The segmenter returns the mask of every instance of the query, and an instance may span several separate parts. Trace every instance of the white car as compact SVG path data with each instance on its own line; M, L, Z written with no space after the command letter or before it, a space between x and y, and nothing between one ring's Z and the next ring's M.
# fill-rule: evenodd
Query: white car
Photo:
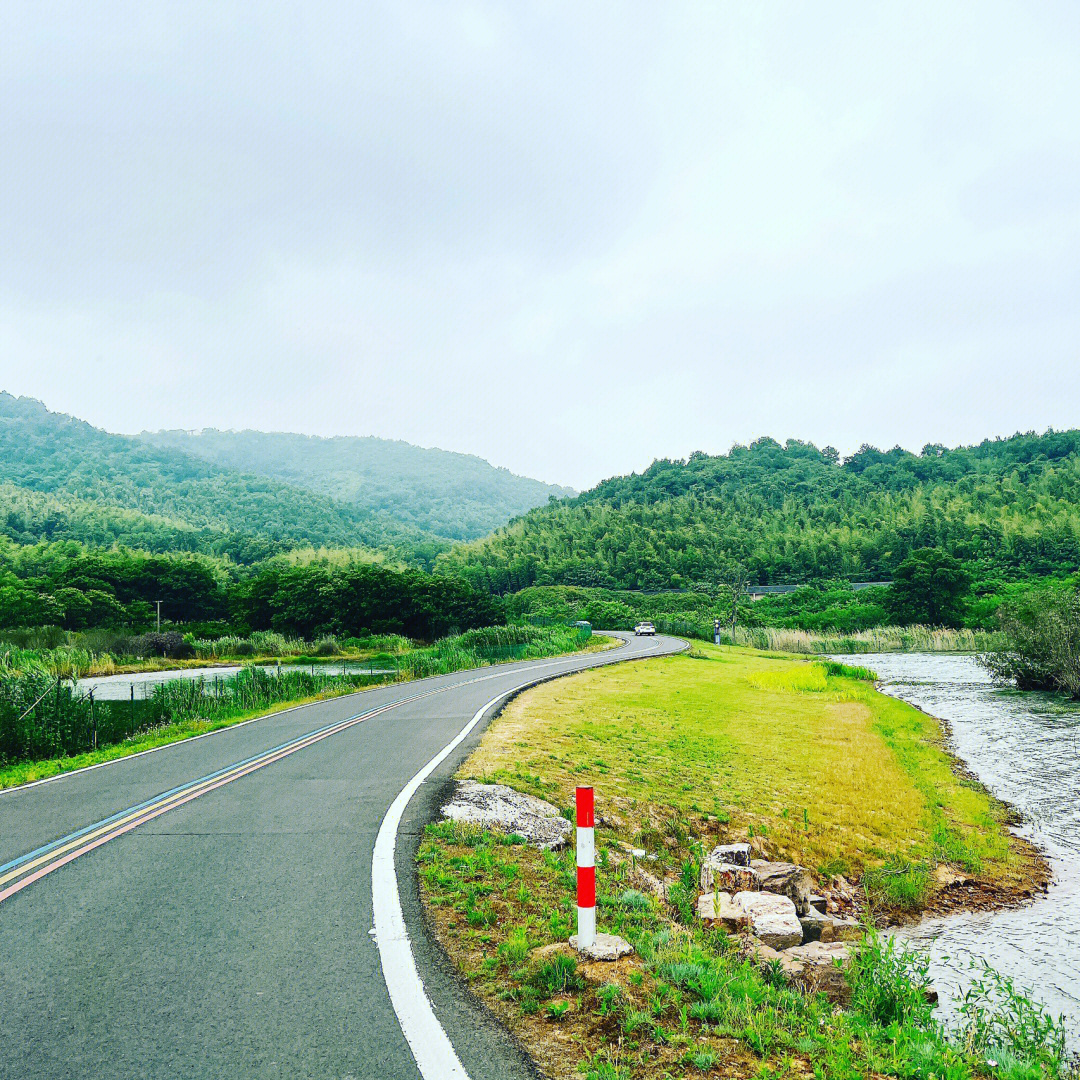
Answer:
M648 621L639 623L635 626L634 631L636 636L654 636L656 631L654 624Z

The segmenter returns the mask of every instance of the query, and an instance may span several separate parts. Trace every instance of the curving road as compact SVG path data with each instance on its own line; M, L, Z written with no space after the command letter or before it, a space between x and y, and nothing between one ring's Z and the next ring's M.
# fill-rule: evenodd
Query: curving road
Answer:
M418 901L413 860L420 833L492 713L521 686L593 666L676 651L686 644L674 638L637 639L622 634L627 643L612 652L504 665L372 690L280 713L134 757L0 794L0 1079L281 1078L501 1080L533 1074L507 1035L468 997L426 932Z

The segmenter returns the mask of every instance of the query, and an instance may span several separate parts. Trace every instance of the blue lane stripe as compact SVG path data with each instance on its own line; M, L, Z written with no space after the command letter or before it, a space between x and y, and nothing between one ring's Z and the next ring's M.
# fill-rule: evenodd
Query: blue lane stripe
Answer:
M202 783L216 778L231 770L245 765L289 747L310 737L368 714L360 713L309 732L284 743L191 781L158 794L143 802L129 807L27 853L0 866L0 875L22 864L129 814L146 808L162 799L189 789ZM408 699L401 699L377 707L376 711L401 704Z

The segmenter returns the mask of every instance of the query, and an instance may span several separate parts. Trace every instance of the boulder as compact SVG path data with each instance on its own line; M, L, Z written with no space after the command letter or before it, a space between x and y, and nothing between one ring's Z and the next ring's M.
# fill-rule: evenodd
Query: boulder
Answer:
M839 1004L847 1004L850 999L850 991L844 971L850 960L850 948L842 942L826 943L819 940L787 950L783 955L784 968L790 979L810 992L822 992L832 1001Z
M934 872L934 880L940 886L945 888L967 884L971 879L966 875L943 863L936 865Z
M803 943L821 940L825 929L831 922L830 918L811 905L806 913L800 916L799 920L803 930Z
M538 798L517 791L504 785L482 784L472 780L459 781L453 799L442 809L443 817L523 836L530 844L543 849L559 848L566 843L573 827L554 806Z
M710 853L703 862L700 873L700 887L703 892L718 890L731 892L746 891L755 891L760 887L756 873L750 867L724 862L714 857L714 853Z
M623 956L633 952L633 947L624 939L616 935L604 933L596 933L594 942L586 947L581 947L578 942L578 936L574 935L568 940L571 948L594 961L613 961Z
M783 963L784 953L778 951L758 940L751 938L744 941L742 951L743 955L748 956L763 965L775 962Z
M701 894L698 899L697 912L700 919L713 925L718 925L730 932L736 932L746 927L749 922L746 912L734 903L730 894L725 892Z
M742 891L733 896L733 904L745 913L752 933L766 945L777 950L783 950L802 943L803 932L794 903L788 897L777 894Z
M807 914L810 906L810 897L813 884L810 874L805 868L794 864L759 860L752 860L751 869L756 873L759 883L758 887L764 891L786 896L793 901L799 915Z
M737 843L726 845L719 845L710 852L708 859L720 864L748 867L751 865L751 851L749 843Z

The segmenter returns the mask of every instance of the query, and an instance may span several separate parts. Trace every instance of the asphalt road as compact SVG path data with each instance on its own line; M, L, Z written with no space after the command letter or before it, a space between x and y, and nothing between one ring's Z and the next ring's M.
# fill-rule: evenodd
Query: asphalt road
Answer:
M391 1002L372 930L372 851L384 815L403 789L459 733L486 701L523 683L602 664L678 650L683 641L631 638L618 650L564 659L529 661L372 690L307 706L41 784L0 793L0 1079L311 1078L414 1080L421 1075ZM511 1040L467 994L426 931L418 900L413 859L423 825L434 816L455 770L484 730L486 716L420 786L401 818L395 860L401 907L422 985L470 1080L533 1075ZM101 827L61 841L97 822Z

